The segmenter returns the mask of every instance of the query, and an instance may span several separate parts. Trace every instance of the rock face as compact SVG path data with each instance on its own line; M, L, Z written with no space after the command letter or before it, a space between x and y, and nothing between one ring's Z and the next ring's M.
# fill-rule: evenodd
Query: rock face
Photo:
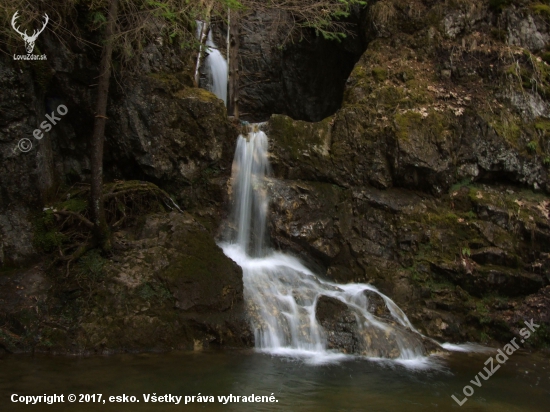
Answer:
M272 242L279 247L294 251L332 280L371 282L402 306L417 329L440 340L489 342L508 341L527 318L543 325L529 345L549 345L548 289L550 282L550 182L548 172L550 161L550 78L547 15L535 2L451 2L379 0L358 15L358 37L337 45L314 37L280 48L283 33L266 30L276 16L253 10L244 19L241 34L241 113L250 120L268 120L274 179L270 181ZM35 216L55 198L58 188L85 181L90 176L88 142L92 131L97 57L60 46L54 38L43 32L41 45L49 60L32 66L0 56L0 251L0 350L68 353L106 353L131 350L203 347L210 344L250 345L252 340L242 316L242 281L239 269L220 252L212 238L226 207L224 203L236 131L227 118L223 104L210 93L191 87L192 56L158 41L145 48L133 73L111 85L106 136L105 179L141 179L158 183L190 214L144 216L140 225L117 233L117 251L107 259L92 253L73 263L74 277L44 271L35 241ZM320 299L317 315L331 345L353 353L366 349L350 313L328 297ZM31 133L61 103L69 113L38 142ZM34 148L25 153L15 147L21 138L30 138ZM383 336L378 336L369 347L382 349ZM375 315L384 318L384 309L373 301Z
M295 119L318 121L335 112L341 104L345 82L355 63L365 48L362 37L357 33L341 42L326 40L309 32L304 33L303 38L290 38L289 30L295 25L291 17L277 11L256 10L246 13L241 17L239 63L239 110L243 119L251 121L266 121L272 113L286 114ZM350 19L357 25L362 15L358 10ZM357 26L353 29L358 32Z
M371 3L366 26L369 45L348 79L341 110L317 123L306 123L275 114L267 124L275 178L268 184L272 201L272 238L277 245L313 259L311 264L325 269L327 277L340 282L371 282L394 299L423 333L444 341L508 341L527 318L544 325L535 346L548 345L546 311L537 312L550 279L550 207L548 167L550 160L546 87L550 86L546 73L548 66L539 52L549 39L543 18L530 3L495 10L486 2L445 7L429 2L392 0ZM324 325L346 349L356 346L348 314L334 306ZM540 82L536 90L529 86L532 78ZM507 49L510 59L499 57Z
M0 81L3 91L0 97L0 253L0 265L20 264L36 253L32 240L31 210L38 207L41 203L48 185L45 156L47 149L45 145L36 150L36 143L33 157L23 155L18 147L18 142L23 138L33 139L32 134L35 125L42 121L38 108L40 94L33 82L32 75L29 71L21 72L3 56L0 62Z
M223 254L208 231L189 214L173 213L147 216L142 226L131 233L119 232L116 236L119 251L109 260L93 253L86 256L73 272L72 278L63 280L46 275L40 266L21 272L15 272L1 276L0 315L3 326L0 332L0 346L11 352L34 351L56 353L109 353L146 350L199 349L213 344L235 346L250 345L252 339L243 311L242 270Z
M93 128L95 90L93 85L97 76L97 56L89 56L77 49L69 50L45 33L41 38L48 60L32 66L5 56L0 58L0 82L5 90L0 99L0 178L0 260L5 265L21 265L38 256L33 241L33 214L49 203L60 186L86 181L90 177L89 142ZM191 57L183 51L164 45L160 42L146 46L136 70L118 81L111 82L107 127L105 137L104 171L106 181L114 179L140 179L155 182L170 193L180 206L189 209L221 205L225 191L225 182L229 176L234 142L237 132L228 121L223 103L210 93L193 87L189 71ZM67 107L68 113L39 141L31 133L61 104ZM34 147L25 153L17 148L18 140L28 138Z
M386 324L382 327L376 326L377 317L363 325L358 324L358 318L351 308L335 298L322 296L317 300L316 317L323 329L327 340L327 348L341 351L345 353L365 355L371 357L396 358L400 356L402 347L419 350L417 355L425 355L437 347L434 343L396 324L391 315L384 318ZM373 296L369 296L369 301L373 301L372 305L381 310L386 307L384 303L377 305Z
M136 179L158 183L188 214L166 214L142 217L140 225L133 224L115 233L117 249L109 256L93 251L70 263L70 274L51 264L52 250L44 250L40 229L43 208L59 203L58 194L75 184L86 182L90 175L89 142L93 128L95 89L98 58L69 43L67 47L45 32L40 38L41 52L49 56L46 62L16 62L4 54L0 58L0 82L5 91L0 97L0 281L3 286L0 297L0 348L11 352L94 353L202 348L210 344L249 346L252 340L242 310L242 272L232 261L226 258L214 242L215 228L225 212L223 205L237 131L228 120L223 103L210 93L194 87L190 73L193 56L188 51L163 44L161 37L145 47L135 68L122 75L116 70L111 85L105 137L104 168L105 181ZM40 141L33 138L33 130L61 104L67 106L68 112ZM27 153L16 146L21 138L28 138L34 146Z
M342 351L349 354L360 353L363 345L358 335L358 329L355 317L347 305L334 298L326 296L321 296L318 300L316 308L316 317L320 325L324 328L326 335L328 349L333 349Z

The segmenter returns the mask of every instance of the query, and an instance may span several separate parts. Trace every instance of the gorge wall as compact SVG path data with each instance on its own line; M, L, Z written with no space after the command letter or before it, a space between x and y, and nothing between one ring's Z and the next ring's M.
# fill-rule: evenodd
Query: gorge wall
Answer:
M252 12L242 22L241 111L245 120L266 120L275 179L270 182L272 243L299 255L333 280L371 282L400 305L418 329L439 340L492 343L509 340L526 318L543 325L530 344L541 349L550 343L550 213L548 93L550 89L548 12L536 2L381 0L355 14L357 36L338 45L315 37L281 47L282 38L266 29L274 16ZM228 209L228 182L238 127L229 120L221 101L192 83L193 56L159 40L145 49L133 74L116 74L111 86L105 156L106 181L114 183L123 180L148 181L159 185L182 207L184 213L158 208L115 233L116 247L111 256L85 255L66 276L65 265L50 267L58 247L54 233L41 231L45 207L71 208L66 194L89 178L89 139L91 135L98 56L73 44L62 47L45 32L40 43L49 60L33 67L3 55L0 59L0 267L0 350L80 353L201 348L209 344L250 345L252 340L242 308L242 273L214 243L218 228ZM31 131L60 104L67 105L69 113L38 143ZM23 136L36 144L27 154L12 150Z
M492 342L509 340L527 318L545 325L536 345L548 345L550 260L549 189L549 153L547 85L548 20L529 1L517 6L493 7L487 2L421 2L381 1L371 3L365 27L368 47L348 78L342 106L335 114L318 123L306 123L275 114L267 124L276 178L270 187L273 200L272 235L277 245L313 258L312 264L325 268L327 277L342 282L371 282L393 298L422 331L441 340Z

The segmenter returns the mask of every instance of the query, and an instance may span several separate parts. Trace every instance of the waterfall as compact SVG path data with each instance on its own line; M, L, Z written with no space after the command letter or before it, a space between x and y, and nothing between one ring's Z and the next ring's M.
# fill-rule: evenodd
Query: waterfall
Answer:
M229 233L221 246L225 254L241 266L243 271L244 295L257 348L266 352L309 356L330 355L343 351L333 345L329 352L329 334L335 335L321 326L315 313L320 298L324 296L343 303L355 321L353 333L357 342L355 353L375 357L388 357L402 359L416 359L426 354L425 338L414 329L404 312L389 298L369 284L353 284L341 285L321 279L296 258L269 248L266 241L266 220L268 208L268 185L269 179L268 144L267 135L254 124L247 136L239 135L233 164L231 185L233 205ZM387 313L386 318L379 317L368 310L376 299Z
M213 40L212 30L209 30L206 42L207 51L206 49L207 56L204 61L204 64L208 78L207 83L207 88L223 101L226 106L227 104L228 64ZM204 24L203 22L197 21L197 36L200 39Z

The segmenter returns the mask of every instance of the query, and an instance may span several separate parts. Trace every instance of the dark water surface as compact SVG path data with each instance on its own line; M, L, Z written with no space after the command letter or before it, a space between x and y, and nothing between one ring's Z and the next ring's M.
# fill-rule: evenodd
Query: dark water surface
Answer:
M248 351L225 351L192 353L123 355L104 357L90 357L6 356L0 359L0 411L153 411L157 412L184 410L231 411L441 411L550 411L550 360L548 356L537 354L516 353L487 381L481 380L482 388L475 387L469 382L481 370L489 354L454 353L440 362L440 367L427 370L414 370L395 363L385 363L360 359L350 359L334 364L313 365L303 361ZM159 395L213 395L216 403L192 403L186 404L144 403L143 394ZM65 403L28 405L10 402L11 394L28 395L56 394L65 394ZM219 404L217 395L260 395L268 396L273 393L278 403L237 403ZM68 394L94 394L102 394L107 403L67 403ZM463 400L462 388L469 383L475 390L474 394L462 407L456 404L451 395ZM109 403L108 396L125 394L136 396L140 403Z

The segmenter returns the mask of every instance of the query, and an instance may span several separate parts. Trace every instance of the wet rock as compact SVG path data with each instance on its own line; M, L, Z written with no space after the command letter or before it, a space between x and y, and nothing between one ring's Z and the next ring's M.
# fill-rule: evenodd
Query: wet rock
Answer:
M361 345L358 336L357 321L352 311L342 302L334 298L322 296L317 300L316 313L316 317L319 323L326 330L327 348L341 351L348 354L359 353Z
M283 244L293 245L324 261L335 258L340 253L343 246L341 242L341 233L349 232L350 210L340 205L345 194L337 188L329 185L300 182L284 182L273 180L267 185L271 200L271 207L273 211L271 223L274 228L273 234L276 241Z
M328 349L333 349L352 354L359 354L373 357L396 358L402 356L401 348L409 348L411 352L419 355L426 354L428 350L433 350L437 346L411 331L407 330L388 317L385 324L377 322L375 318L368 320L342 302L334 298L322 295L317 301L316 312L316 318L324 330ZM376 306L375 298L371 303Z

